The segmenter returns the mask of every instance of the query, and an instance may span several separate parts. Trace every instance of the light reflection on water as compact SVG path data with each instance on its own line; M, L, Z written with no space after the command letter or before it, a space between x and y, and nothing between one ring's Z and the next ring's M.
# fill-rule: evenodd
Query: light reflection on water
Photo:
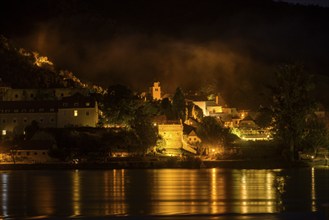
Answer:
M321 204L329 201L328 196L329 170L306 169L290 170L237 170L212 168L214 169L160 169L138 170L74 171L0 171L0 217L23 217L58 216L65 217L131 215L146 216L158 215L162 216L179 215L207 215L211 216L233 214L279 213L283 211L315 212Z

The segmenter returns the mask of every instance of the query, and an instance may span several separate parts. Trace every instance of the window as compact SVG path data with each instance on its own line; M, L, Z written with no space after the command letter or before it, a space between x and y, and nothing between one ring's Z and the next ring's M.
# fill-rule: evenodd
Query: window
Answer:
M42 152L42 155L46 155L46 152Z
M26 155L30 155L30 152L26 152Z
M90 103L88 102L86 102L86 106L90 106Z
M6 123L6 119L3 119L2 122L5 123Z
M77 117L78 115L78 110L74 110L74 117Z
M158 90L156 87L155 89L156 93Z
M50 112L54 112L54 108L50 108Z
M27 123L27 118L25 118L23 119L24 123Z
M86 115L89 116L89 111L86 111Z
M38 155L38 153L36 152L34 152L34 155Z
M13 123L16 123L18 121L15 119L13 119Z
M30 97L33 98L34 96L33 92L31 95L30 93Z
M7 133L7 131L6 130L2 130L2 135L6 135Z
M42 118L40 118L40 123L43 123L44 119Z
M15 94L15 98L18 98L18 94Z

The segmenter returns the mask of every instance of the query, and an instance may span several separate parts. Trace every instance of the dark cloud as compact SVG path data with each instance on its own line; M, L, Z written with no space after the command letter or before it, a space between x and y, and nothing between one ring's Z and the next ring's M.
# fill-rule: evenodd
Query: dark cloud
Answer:
M329 48L328 41L328 10L319 8L295 8L291 5L275 4L270 1L234 1L240 4L231 3L232 1L178 1L132 1L125 0L124 4L117 1L97 1L93 3L86 1L48 1L41 8L41 12L35 11L36 17L30 16L27 23L21 21L2 22L10 37L23 47L37 51L53 60L58 68L71 70L81 79L106 86L116 83L126 84L135 90L146 90L154 80L159 80L168 92L173 92L179 85L185 89L197 89L209 85L216 85L217 89L236 104L244 105L250 102L262 100L260 94L264 92L263 86L268 82L274 66L286 61L300 61L315 73L326 74L329 69L327 61ZM11 29L9 24L15 24L29 31L22 33ZM24 10L18 10L26 17ZM28 8L27 1L22 2ZM9 17L14 15L6 12Z

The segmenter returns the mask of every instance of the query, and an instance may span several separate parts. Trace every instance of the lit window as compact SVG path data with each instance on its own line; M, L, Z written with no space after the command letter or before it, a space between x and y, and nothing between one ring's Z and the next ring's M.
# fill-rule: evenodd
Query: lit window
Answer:
M88 112L87 110L86 115L89 116L89 111Z
M74 110L74 116L77 117L78 115L78 110Z
M7 134L6 130L2 130L2 135L6 135Z

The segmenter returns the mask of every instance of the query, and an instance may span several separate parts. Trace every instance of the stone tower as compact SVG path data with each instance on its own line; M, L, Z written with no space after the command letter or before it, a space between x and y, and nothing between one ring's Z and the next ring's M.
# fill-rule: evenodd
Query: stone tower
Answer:
M161 91L160 82L154 82L152 87L150 88L150 92L153 100L161 100Z

